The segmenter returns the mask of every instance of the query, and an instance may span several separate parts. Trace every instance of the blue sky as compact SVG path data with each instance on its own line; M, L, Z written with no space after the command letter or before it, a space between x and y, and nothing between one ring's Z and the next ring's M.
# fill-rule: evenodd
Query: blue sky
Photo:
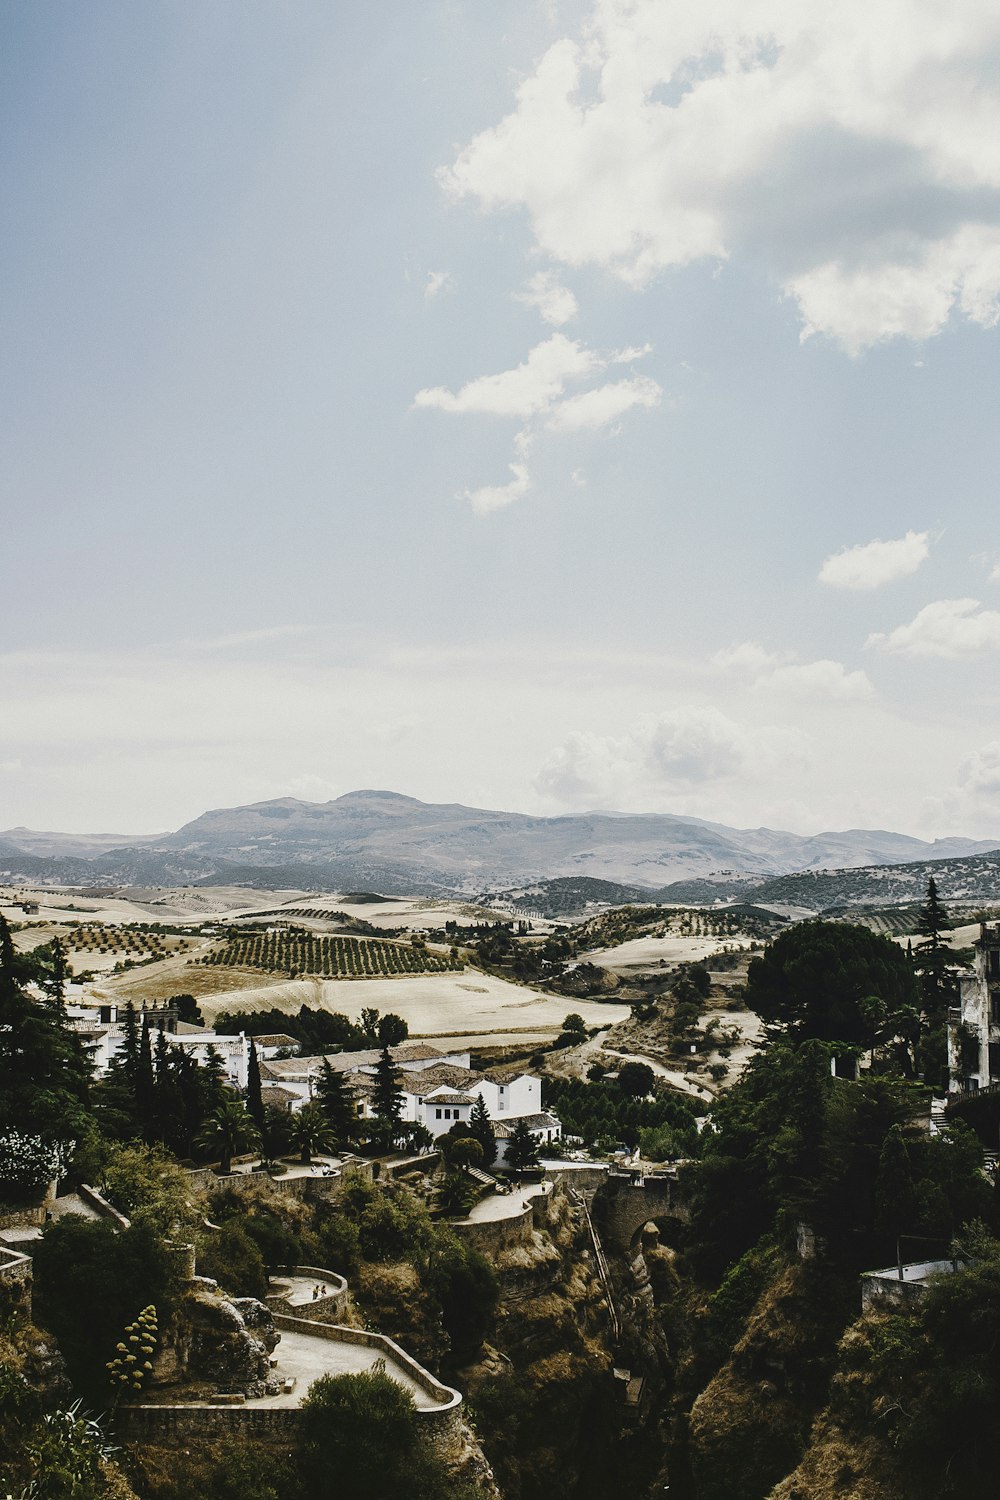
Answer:
M1000 261L1000 14L975 0L945 12L927 0L830 7L780 0L433 3L35 3L3 8L0 285L3 477L0 824L143 832L175 826L205 808L289 794L321 800L361 786L549 814L595 807L688 813L735 824L1000 836L1000 548L995 517Z

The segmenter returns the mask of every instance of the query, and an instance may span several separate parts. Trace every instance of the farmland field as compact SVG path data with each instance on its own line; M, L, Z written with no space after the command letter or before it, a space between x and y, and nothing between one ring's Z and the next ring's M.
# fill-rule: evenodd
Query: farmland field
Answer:
M351 937L318 935L310 932L239 933L197 961L202 964L251 969L294 976L359 979L392 977L397 975L432 974L459 971L463 968L461 961L414 945Z

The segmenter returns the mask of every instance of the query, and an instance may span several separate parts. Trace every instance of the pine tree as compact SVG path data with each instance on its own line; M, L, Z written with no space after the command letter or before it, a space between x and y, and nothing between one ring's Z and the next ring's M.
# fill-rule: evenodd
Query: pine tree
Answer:
M147 1016L143 1015L139 1046L139 1052L134 1081L134 1096L137 1119L144 1134L150 1134L152 1130L155 1105L155 1087L150 1036Z
M954 988L949 949L943 936L953 925L938 896L936 883L932 877L928 881L927 895L918 915L917 930L924 940L916 946L915 969L921 977L925 1010L933 1020L941 1020L950 1001Z
M346 1146L352 1139L355 1133L357 1116L353 1093L343 1073L333 1069L328 1060L324 1058L322 1074L316 1088L316 1098L326 1117L340 1147Z
M403 1091L400 1085L400 1071L395 1064L388 1046L384 1046L376 1067L375 1081L372 1094L372 1105L376 1118L376 1132L388 1145L393 1139L402 1114L403 1100Z
M536 1141L525 1119L521 1118L517 1120L507 1146L505 1164L518 1174L537 1165L538 1159L538 1150Z
M134 1007L130 1001L126 1008L123 1020L123 1040L119 1064L130 1087L134 1088L139 1058L139 1025Z
M173 1054L174 1050L167 1041L165 1032L159 1028L154 1049L153 1071L154 1077L154 1135L173 1150L182 1149L184 1142L183 1109Z
M65 987L69 972L65 949L60 939L56 936L49 945L49 957L39 982L55 1008L62 1011L65 1005Z
M206 1058L201 1070L204 1097L206 1102L206 1112L211 1112L227 1099L227 1075L224 1063L218 1051L213 1045L209 1044L206 1050Z
M258 1056L255 1043L252 1036L249 1041L249 1052L247 1082L247 1110L259 1130L263 1131L264 1123L264 1112Z
M471 1113L469 1125L469 1135L478 1141L483 1151L482 1166L488 1170L496 1162L497 1152L496 1136L490 1115L482 1097L478 1096Z

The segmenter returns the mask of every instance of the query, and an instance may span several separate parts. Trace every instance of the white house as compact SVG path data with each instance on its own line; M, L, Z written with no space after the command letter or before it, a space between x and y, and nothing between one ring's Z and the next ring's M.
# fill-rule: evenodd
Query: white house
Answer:
M948 1039L949 1086L952 1091L976 1090L1000 1081L1000 924L992 926L984 922L980 926L980 935L974 946L973 973L960 979L959 1005L949 1012Z

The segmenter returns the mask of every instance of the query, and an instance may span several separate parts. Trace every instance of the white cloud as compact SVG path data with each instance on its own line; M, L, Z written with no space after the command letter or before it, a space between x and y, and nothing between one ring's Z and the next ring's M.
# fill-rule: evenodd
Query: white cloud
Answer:
M555 406L546 424L551 431L571 432L589 428L596 429L613 421L635 407L655 407L662 399L662 389L656 381L648 377L637 378L609 383L567 398Z
M536 308L544 321L556 327L576 319L578 313L578 304L574 293L562 284L552 272L539 272L531 278L526 291L515 295L515 300L527 306Z
M960 778L964 790L974 796L1000 797L1000 741L991 741L966 757L960 766Z
M829 334L852 353L891 337L927 338L955 315L992 327L1000 309L1000 99L992 72L1000 38L1000 11L987 0L945 8L925 0L893 0L889 8L855 0L824 9L784 0L706 0L696 7L660 0L595 0L587 22L552 45L520 86L510 114L472 139L440 177L450 195L474 197L487 210L526 209L540 250L562 265L601 265L637 287L667 268L743 252L763 263L801 310L803 334Z
M1000 650L1000 612L982 608L978 599L938 600L924 607L909 624L902 625L887 634L877 633L870 636L866 645L897 654L954 659Z
M1000 562L997 562L991 569L987 580L992 583L1000 582Z
M568 384L592 378L612 364L640 358L651 346L622 350L607 358L558 332L529 351L524 361L514 369L476 378L454 392L444 387L425 388L417 392L413 404L417 409L437 409L453 414L474 414L520 418L529 424L514 437L514 481L504 486L489 486L464 492L476 511L483 515L523 496L531 486L523 464L541 425L560 433L596 430L615 422L631 409L656 407L662 398L662 387L649 376L638 376L565 395Z
M640 806L663 797L768 774L787 763L803 761L806 739L798 730L773 726L755 727L740 724L713 706L683 705L657 716L644 716L618 735L602 735L587 731L572 732L549 756L534 781L538 793L566 805Z
M842 700L865 700L874 697L874 687L864 671L846 669L839 661L820 659L807 663L798 663L781 666L757 679L756 685L795 696Z
M610 356L609 363L616 364L631 363L651 353L653 348L652 344L648 343L640 346L628 346L616 352Z
M441 291L453 289L454 285L450 271L429 271L425 286L424 293L425 300L433 300Z
M584 346L558 332L532 349L524 361L514 369L473 379L456 392L440 387L419 390L414 399L414 407L435 408L452 413L475 413L524 418L549 408L565 389L567 382L589 375L600 363L597 356Z
M858 591L874 589L894 580L912 575L929 555L928 533L909 531L903 538L887 541L875 540L869 543L846 548L830 556L823 562L818 576L820 581L834 587Z
M737 673L753 687L767 689L790 696L840 701L848 700L863 701L874 697L874 688L866 673L860 670L849 670L841 663L827 658L800 663L791 652L775 653L754 642L743 642L720 650L710 660L718 670Z
M514 477L508 484L500 486L486 486L475 490L463 492L460 498L468 501L477 514L484 515L508 505L523 497L532 488L529 472L523 464L514 463L509 466Z
M792 653L775 653L755 642L747 641L718 650L712 657L712 664L722 670L735 670L756 675L765 669L775 666L788 659Z

